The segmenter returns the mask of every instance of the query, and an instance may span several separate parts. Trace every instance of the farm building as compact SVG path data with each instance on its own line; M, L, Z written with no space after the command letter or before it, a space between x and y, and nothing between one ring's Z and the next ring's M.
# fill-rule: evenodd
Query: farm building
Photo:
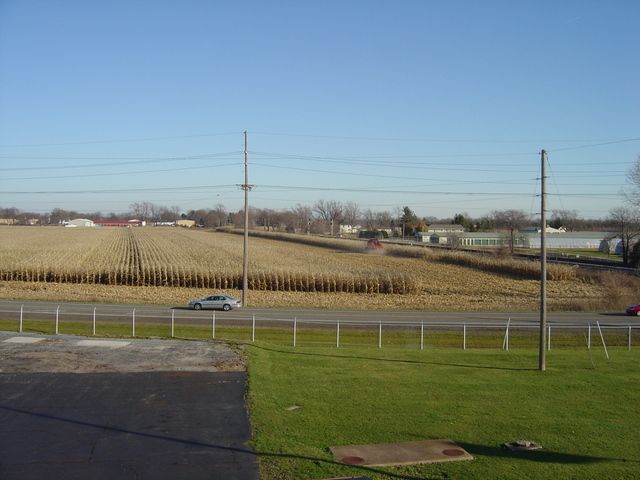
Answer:
M76 227L95 227L95 225L93 221L88 219L78 218L80 219L75 219L65 223L64 226L73 228Z
M196 226L196 222L194 220L184 219L180 219L175 222L176 226L178 226L188 228L192 228Z
M623 255L624 245L622 239L618 236L613 237L608 237L602 240L599 247L600 252L619 255ZM630 242L629 247L633 248L638 241L637 239Z
M546 234L546 244L548 248L564 249L599 249L600 245L603 240L612 236L610 232L568 232L566 233ZM526 248L532 248L536 249L540 248L540 237L539 233L531 234L526 232L525 236L527 245Z
M430 224L428 227L426 232L416 232L415 237L417 241L444 245L456 242L459 237L460 239L460 234L464 233L464 226L457 224Z
M457 224L437 224L433 223L427 227L427 233L460 233L464 232L464 226Z
M101 227L136 227L145 226L147 222L135 219L127 220L129 221L124 220L96 221L94 225Z
M341 224L340 226L339 224L339 233L342 234L355 234L359 232L362 228L360 225L345 225Z
M566 229L564 227L556 228L548 226L547 226L545 230L546 233L566 233ZM541 233L541 227L526 227L521 230L522 233Z
M509 232L488 232L434 233L422 236L422 240L433 244L481 247L495 247L509 245ZM607 232L569 232L567 233L547 233L546 238L547 248L566 249L582 248L587 249L599 249L602 241L612 236ZM516 232L513 245L517 248L525 248L540 249L540 234L535 232Z

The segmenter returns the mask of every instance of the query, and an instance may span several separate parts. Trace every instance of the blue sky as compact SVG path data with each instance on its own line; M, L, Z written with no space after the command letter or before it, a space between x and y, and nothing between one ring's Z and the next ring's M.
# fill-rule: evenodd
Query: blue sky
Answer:
M0 206L42 212L58 207L85 211L122 212L133 202L147 201L183 209L209 208L220 202L232 211L241 208L243 130L249 131L251 206L281 209L325 199L357 202L362 209L391 210L408 204L421 216L447 217L461 211L477 217L495 209L516 208L539 214L539 151L549 150L549 209L574 209L586 217L602 217L625 200L620 195L626 172L640 154L640 102L637 22L640 17L639 1L316 1L62 1L0 0Z

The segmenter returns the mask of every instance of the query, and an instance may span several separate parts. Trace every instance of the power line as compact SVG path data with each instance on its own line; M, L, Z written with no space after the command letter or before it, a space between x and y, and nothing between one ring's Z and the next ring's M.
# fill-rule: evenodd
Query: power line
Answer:
M345 156L327 155L314 155L292 154L273 152L258 152L250 151L254 155L269 156L277 158L305 159L322 161L331 160L354 161L385 159L410 158L459 158L482 157L503 157L526 156L533 156L537 153L527 152L518 152L506 153L502 152L496 153L464 153L442 154L415 154L407 155L403 154L393 155L349 155ZM474 165L472 164L460 164L463 165Z
M376 178L418 180L437 182L451 182L451 179L445 180L441 179L411 177L384 175L369 174L358 172L348 172L329 170L311 169L295 167L272 165L258 162L254 162L254 165L270 168L308 172L345 175L363 177L372 177ZM494 181L466 180L455 179L455 183L470 183L475 184L479 183L490 184L501 184L508 183L512 184L529 183L528 181L516 180L505 180L500 182Z
M135 161L122 161L91 164L58 165L52 166L22 167L0 168L0 171L26 171L35 170L39 171L44 170L72 169L79 168L112 167L113 166L143 164L161 162L167 162L191 160L209 159L228 155L231 156L242 152L237 151L231 152L212 153L186 156L164 157L146 158ZM7 157L12 159L21 157ZM75 160L79 158L68 158Z
M565 147L553 149L549 150L549 152L555 152L573 150L589 148L608 145L632 142L636 141L640 141L640 137L633 137L635 138L630 138L608 141L598 143L594 143L582 145L571 147Z
M196 134L173 136L140 137L138 138L102 140L79 141L73 142L44 143L22 144L0 144L0 148L31 147L54 146L82 145L93 144L127 143L130 142L139 142L176 139L192 138L237 135L242 132L226 132L222 133L214 133Z
M215 189L226 188L235 188L238 186L231 184L225 185L204 185L196 186L192 185L176 187L159 187L139 188L117 189L72 190L26 191L0 191L0 194L14 194L18 195L27 194L92 194L115 193L148 192L153 192L176 191L182 190L186 191Z
M25 180L48 179L59 179L82 178L94 177L115 176L140 174L157 173L162 173L175 171L196 170L205 168L209 168L241 165L240 161L232 163L203 165L168 169L143 170L135 171L114 172L106 173L86 174L68 175L55 175L28 177L9 177L3 178L3 181L8 180Z
M537 145L552 143L571 143L584 142L589 140L579 139L519 139L515 140L511 139L507 140L489 139L451 138L406 137L384 137L362 136L351 136L329 135L307 134L286 133L272 132L257 132L251 131L252 135L277 136L311 138L325 139L348 140L383 141L388 142L408 142L447 143L466 143L489 144L539 144ZM617 141L607 139L596 141L603 142Z

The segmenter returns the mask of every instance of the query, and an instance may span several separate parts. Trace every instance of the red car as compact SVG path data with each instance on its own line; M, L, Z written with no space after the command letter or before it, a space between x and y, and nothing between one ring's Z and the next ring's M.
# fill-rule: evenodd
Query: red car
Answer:
M627 315L629 315L640 316L640 304L636 304L638 305L633 305L628 307L626 310Z

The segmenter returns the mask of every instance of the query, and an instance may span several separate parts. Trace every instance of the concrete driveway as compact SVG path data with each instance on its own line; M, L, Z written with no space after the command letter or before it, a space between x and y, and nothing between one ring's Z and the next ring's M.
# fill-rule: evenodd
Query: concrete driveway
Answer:
M39 336L0 334L0 479L179 479L258 479L257 459L248 444L251 432L245 405L246 375L240 355L222 343L149 340L114 340L61 336Z

